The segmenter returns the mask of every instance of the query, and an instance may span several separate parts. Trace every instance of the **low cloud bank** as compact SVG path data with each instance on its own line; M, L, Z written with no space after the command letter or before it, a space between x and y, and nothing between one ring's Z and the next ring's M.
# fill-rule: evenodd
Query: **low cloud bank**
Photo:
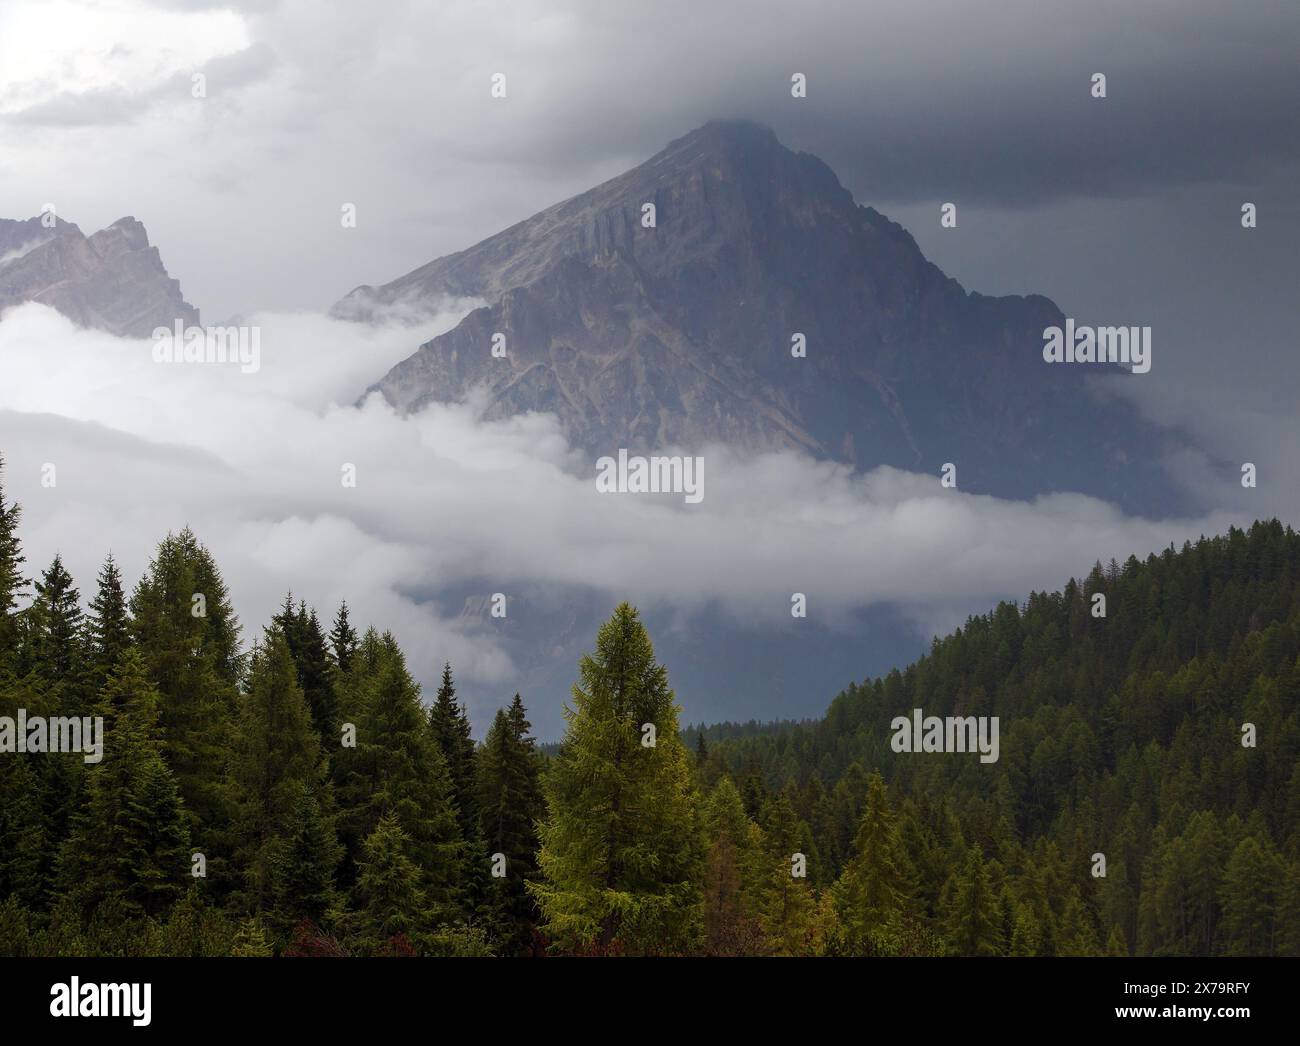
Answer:
M430 317L421 325L364 326L307 313L249 316L260 329L261 368L249 375L233 364L155 364L150 343L80 329L44 306L24 305L0 316L0 443L8 495L24 504L23 539L32 573L61 552L88 599L99 563L110 549L134 583L162 535L189 524L218 557L247 636L256 635L290 588L328 617L345 597L359 620L394 630L426 687L446 658L468 682L508 691L517 671L498 638L431 594L491 578L496 592L528 585L584 586L620 598L628 593L689 613L707 606L756 625L789 618L791 593L807 594L810 614L828 622L874 603L897 604L925 630L944 631L973 607L1059 585L1100 560L1149 552L1250 520L1229 510L1190 520L1143 520L1090 497L1061 493L1022 503L942 489L938 477L880 468L865 474L790 452L744 457L723 446L677 448L706 462L705 498L690 505L680 496L597 493L594 460L570 446L549 414L483 422L476 404L432 407L415 416L399 417L376 394L355 407L356 392L419 344L460 320L460 311ZM41 485L46 465L55 466L56 486ZM342 482L350 465L356 486Z

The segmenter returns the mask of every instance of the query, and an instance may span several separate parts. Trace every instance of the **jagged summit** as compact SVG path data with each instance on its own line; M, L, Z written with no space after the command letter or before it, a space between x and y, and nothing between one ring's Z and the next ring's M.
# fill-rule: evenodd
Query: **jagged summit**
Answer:
M1023 497L1060 489L1090 492L1137 508L1173 497L1151 454L1130 455L1132 441L1161 439L1124 404L1095 400L1084 386L1099 370L1047 365L1041 357L1044 328L1064 321L1060 309L1042 296L993 298L968 292L926 259L907 230L856 200L821 159L788 149L763 125L731 120L710 122L676 140L641 165L452 255L438 259L384 286L359 288L337 306L339 314L362 319L388 304L432 304L448 296L479 297L489 303L394 367L375 387L402 410L464 399L476 386L488 390L490 417L541 409L557 413L571 438L594 455L723 441L751 449L794 447L866 468L881 464L936 472L945 461L959 463L961 489ZM491 356L493 335L506 335L506 358ZM796 334L806 340L806 359L790 353ZM654 207L654 227L642 222L648 203Z
M178 281L169 276L157 248L150 245L145 225L129 215L87 238L76 224L59 219L48 229L39 217L20 221L0 219L0 310L29 300L49 305L82 326L101 329L120 336L146 337L158 326L172 326L178 318L188 325L199 323L199 311L185 301Z
M748 121L717 120L674 141L642 165L510 227L470 248L434 261L382 287L358 287L336 307L337 313L363 319L377 306L420 297L443 295L492 298L508 289L532 284L563 258L584 258L594 261L622 251L635 256L642 265L675 264L681 257L661 250L666 239L681 252L699 254L720 236L735 231L721 223L721 206L729 205L728 218L759 222L778 202L772 194L795 187L822 195L821 209L853 212L853 199L819 159L787 150L768 127ZM643 203L655 203L657 210L673 209L673 222L661 221L658 242L637 236Z

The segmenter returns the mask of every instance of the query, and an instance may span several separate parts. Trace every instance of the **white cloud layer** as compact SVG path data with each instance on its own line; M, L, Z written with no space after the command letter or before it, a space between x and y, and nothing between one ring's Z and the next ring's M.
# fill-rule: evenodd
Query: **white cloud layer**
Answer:
M376 396L354 407L356 392L419 343L458 321L459 311L433 317L421 326L366 327L305 313L250 316L261 329L262 368L251 375L232 365L155 364L150 343L80 329L45 306L30 304L0 316L0 442L7 492L24 506L23 538L33 572L61 552L88 599L98 565L111 549L133 584L162 534L190 524L218 558L247 635L256 635L289 589L328 616L345 597L360 621L394 629L426 686L448 658L461 677L506 692L516 669L493 633L469 626L434 594L484 580L507 594L518 585L581 586L690 611L714 602L744 622L788 620L790 593L803 592L822 621L870 603L898 604L927 628L945 630L969 607L1060 585L1098 560L1144 553L1252 518L1223 511L1185 522L1136 520L1089 496L1059 494L1021 503L941 489L938 477L881 468L865 474L789 452L742 459L721 445L685 450L705 457L705 498L694 506L677 497L598 494L593 461L570 447L549 414L481 422L473 405L436 407L400 418ZM357 467L355 490L340 483L344 463ZM57 468L57 486L41 486L42 466Z

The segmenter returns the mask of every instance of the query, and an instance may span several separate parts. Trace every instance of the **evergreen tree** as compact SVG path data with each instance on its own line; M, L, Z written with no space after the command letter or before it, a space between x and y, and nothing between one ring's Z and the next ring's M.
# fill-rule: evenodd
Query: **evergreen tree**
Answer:
M74 820L71 833L59 856L59 876L65 892L86 910L102 903L120 903L145 914L157 915L184 893L190 867L189 835L184 809L174 778L162 759L162 736L159 721L160 696L147 677L143 659L136 650L126 650L101 694L100 705L119 709L112 728L105 737L103 761L89 768L84 806Z
M286 599L281 611L272 622L283 634L295 665L299 685L307 702L313 725L322 741L338 738L339 717L334 675L325 638L314 610L309 610L302 601L295 610L291 594Z
M440 686L429 713L430 729L446 764L452 788L452 799L455 805L463 839L471 842L477 834L477 803L474 760L475 750L468 717L462 705L455 700L455 689L452 679L450 663L445 663Z
M336 669L335 684L339 702L340 734L323 739L323 749L329 756L330 772L338 807L337 834L345 852L338 870L338 884L341 890L350 890L355 884L357 867L362 857L364 840L374 827L369 786L372 762L366 754L368 749L358 749L356 735L368 713L378 679L380 660L378 635L372 627L358 646L346 672Z
M490 878L487 902L503 951L518 952L528 944L537 919L537 909L524 884L537 875L537 824L546 812L540 784L540 762L521 697L516 694L508 710L498 710L477 759L480 835L487 854L505 856L505 877Z
M952 952L957 955L976 956L998 955L1000 935L995 898L989 880L987 868L982 854L977 846L970 846L967 851L965 864L954 880L954 886L949 897L946 922L947 936Z
M189 869L190 854L188 828L175 779L159 754L152 753L142 760L128 787L120 817L119 856L133 881L126 891L127 900L138 903L145 914L158 917L184 892L184 875Z
M1106 954L1112 957L1125 957L1130 954L1125 939L1122 927L1117 924L1112 927L1107 941Z
M259 919L255 916L248 916L240 926L233 943L231 953L232 957L268 957L274 954Z
M1271 846L1263 845L1253 836L1246 836L1235 848L1225 870L1222 890L1224 912L1225 950L1228 955L1270 955L1274 953L1275 911L1286 868Z
M712 955L760 955L766 944L761 924L763 893L768 885L766 842L760 829L747 815L739 792L730 777L724 776L717 781L704 807L704 823L709 844L703 875L703 923L705 952Z
M1077 895L1072 895L1066 905L1057 939L1056 955L1092 957L1103 954L1094 924Z
M865 804L854 842L854 855L835 887L836 910L849 949L856 954L888 953L891 949L890 937L898 932L907 891L896 831L896 820L889 806L885 784L878 771L870 776Z
M204 840L201 849L210 854L217 849L229 813L225 803L224 770L236 708L236 686L243 667L238 647L238 627L223 580L211 557L188 528L163 540L131 599L132 633L162 699L161 722L167 741L166 758L177 779L196 839Z
M1023 957L1038 955L1040 935L1037 923L1032 908L1027 905L1019 905L1016 910L1013 933L1011 939L1009 955Z
M306 919L318 924L338 901L333 872L342 856L342 849L331 826L323 815L318 801L309 782L303 780L284 834L271 861L275 916L285 925Z
M66 691L76 686L83 662L82 626L83 616L79 603L79 594L72 577L63 565L61 557L57 553L50 566L35 584L35 597L28 613L30 624L31 660L35 670L49 685L60 685Z
M760 920L768 953L777 955L795 956L809 953L812 941L815 904L806 874L806 865L809 860L806 831L786 794L782 793L767 802L763 810L762 825L766 845L765 862L767 872L760 900ZM795 876L795 854L803 854L805 875Z
M325 793L325 765L284 633L277 624L267 631L265 641L252 658L248 693L243 697L231 744L229 776L230 804L234 814L232 838L236 863L243 869L250 909L271 907L274 865L283 838L290 834L304 786L319 800Z
M58 841L51 839L41 801L42 783L29 759L0 756L0 889L0 897L12 897L26 907L39 907L48 892L47 873L48 849ZM14 709L5 706L1 713L12 716Z
M87 652L91 690L96 693L103 687L122 654L131 643L128 609L120 572L111 553L106 559L97 577L97 592L90 604L90 612L86 619Z
M340 672L345 674L350 672L357 652L358 642L357 634L350 624L348 607L346 601L342 602L336 615L330 635L330 643L335 665Z
M637 954L689 951L700 929L702 845L687 754L680 738L676 707L665 669L656 663L652 644L635 610L625 602L598 632L595 652L582 658L573 708L566 708L567 731L559 752L544 781L549 814L541 829L540 865L543 879L531 885L551 937L571 947L605 950L618 947ZM655 728L655 744L642 744L647 725Z
M422 877L418 868L407 855L413 845L394 816L384 815L365 842L365 858L362 864L357 890L363 922L362 940L371 953L379 951L394 938L400 935L410 936L421 933L426 924L425 914L426 902L420 885Z
M401 831L410 859L421 875L420 885L433 923L449 921L458 914L466 857L455 814L446 764L429 731L416 684L408 673L403 655L391 635L385 634L379 644L376 685L358 724L357 747L342 795L351 821L350 830L366 840L384 817L391 817Z

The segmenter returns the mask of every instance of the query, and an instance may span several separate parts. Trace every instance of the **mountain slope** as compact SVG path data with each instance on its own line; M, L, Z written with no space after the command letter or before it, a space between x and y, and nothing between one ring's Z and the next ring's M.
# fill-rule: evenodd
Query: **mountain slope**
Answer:
M133 217L126 217L87 238L75 224L58 221L54 228L45 228L38 217L19 222L0 218L0 310L29 300L49 305L82 326L100 329L119 336L148 337L157 326L172 327L178 318L187 325L199 324L199 311L185 301L178 281L169 276L157 248L150 246L145 227Z
M943 639L909 668L847 688L818 722L765 729L732 725L705 730L711 777L729 771L757 797L781 790L812 830L823 876L833 880L850 861L868 775L878 768L889 784L892 806L917 823L900 827L895 844L916 885L910 905L930 926L943 930L946 884L974 846L1006 877L1013 911L1022 904L1033 912L1037 954L1264 954L1300 952L1300 534L1274 520L1094 572L1058 592L1032 594L1023 605L1005 603ZM920 708L926 716L998 716L1001 757L989 765L968 754L893 751L892 722ZM1106 595L1107 617L1091 614L1095 593Z
M380 288L360 287L336 306L337 314L363 319L386 306L473 295L488 303L392 369L375 387L402 410L464 399L475 388L487 390L489 418L538 409L557 413L570 436L593 455L678 445L693 450L714 439L757 450L791 446L867 469L882 464L928 472L955 461L961 489L1018 497L1072 489L1116 500L1129 509L1169 512L1179 504L1153 460L1163 437L1123 404L1090 395L1090 379L1119 368L1051 365L1042 361L1043 329L1064 322L1060 309L1043 296L993 298L968 292L925 259L909 233L871 208L859 206L820 159L784 148L769 129L743 121L708 123L625 174ZM792 358L790 341L797 332L807 337L807 359ZM506 335L507 358L491 356L493 334ZM646 203L655 205L655 228L640 224Z

